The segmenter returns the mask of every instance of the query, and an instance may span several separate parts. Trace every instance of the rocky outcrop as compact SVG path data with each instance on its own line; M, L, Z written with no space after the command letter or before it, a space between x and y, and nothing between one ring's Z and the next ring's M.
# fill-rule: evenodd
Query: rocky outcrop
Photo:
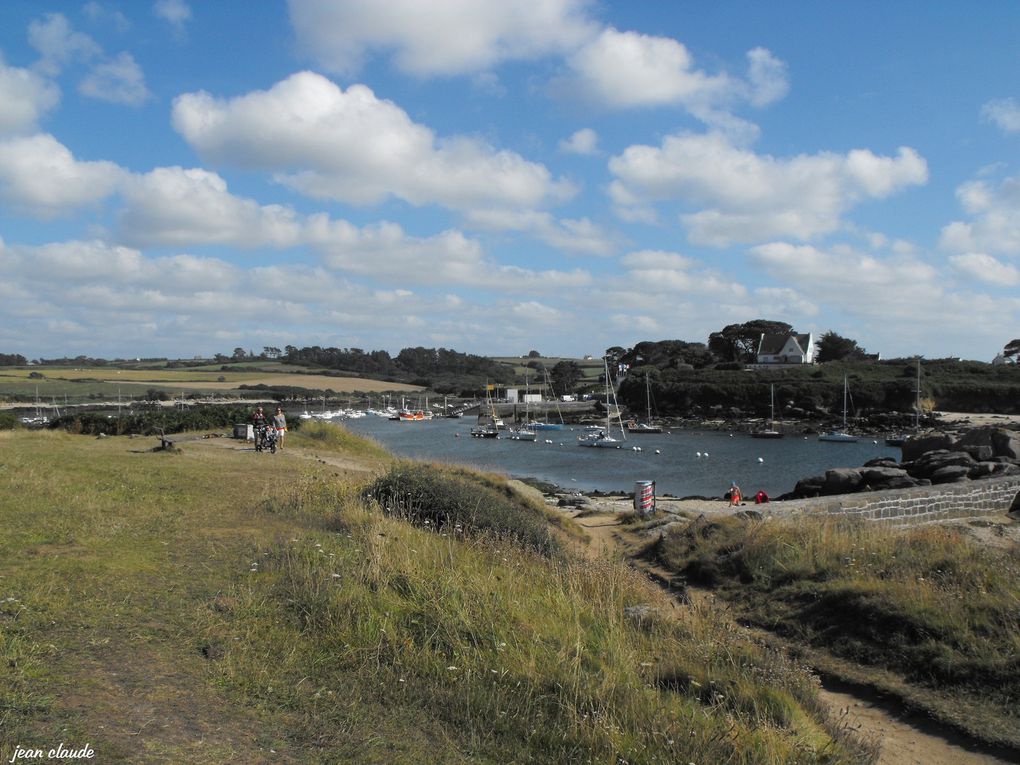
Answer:
M903 461L899 463L889 458L873 459L860 468L843 468L828 470L825 474L801 479L791 493L779 499L805 498L953 483L1020 474L1020 433L999 428L978 428L966 432L956 438L943 434L909 440L903 447Z

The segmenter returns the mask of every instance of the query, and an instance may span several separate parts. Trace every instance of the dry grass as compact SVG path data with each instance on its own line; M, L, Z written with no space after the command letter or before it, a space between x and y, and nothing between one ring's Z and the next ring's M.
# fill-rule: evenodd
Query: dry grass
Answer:
M17 432L0 434L0 479L6 500L0 510L0 756L9 761L13 747L90 743L102 762L606 762L850 763L868 761L870 754L831 726L813 706L813 681L803 669L753 643L707 609L674 610L657 600L643 579L614 561L546 557L501 538L468 538L454 530L431 532L386 515L360 499L362 484L335 480L328 465L199 442L184 443L181 454L153 454L139 440Z

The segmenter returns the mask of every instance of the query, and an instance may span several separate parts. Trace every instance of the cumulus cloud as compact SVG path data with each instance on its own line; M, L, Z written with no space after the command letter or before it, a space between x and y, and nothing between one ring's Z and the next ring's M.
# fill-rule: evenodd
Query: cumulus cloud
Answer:
M1014 287L1020 284L1020 269L1010 264L1006 264L985 253L967 253L962 255L950 256L950 262L956 270L975 280L998 286L1005 286Z
M56 85L35 73L25 69L8 66L0 53L0 136L7 134L27 132L34 130L40 118L58 104L60 97L60 91Z
M475 228L498 231L519 231L567 253L601 256L610 256L617 251L621 243L621 237L586 218L578 219L557 219L549 213L543 211L493 210L470 210L465 217Z
M666 106L683 108L701 121L717 130L743 138L756 137L759 128L732 113L742 102L755 107L763 107L785 96L788 90L787 66L764 47L748 51L748 71L746 79L724 73L711 74L696 66L692 55L682 43L672 38L616 30L610 27L568 57L569 75L557 80L554 90L612 109Z
M863 315L893 317L916 317L919 311L929 315L945 292L939 273L934 267L918 259L906 257L882 258L843 247L822 249L811 246L774 242L751 249L752 259L776 278L781 278L806 295L813 295L830 307L837 306L850 309Z
M167 166L133 178L123 186L124 206L120 218L122 234L127 242L140 245L148 244L190 246L201 244L216 244L250 248L266 246L291 247L301 243L303 225L292 209L277 205L261 206L252 200L239 198L229 192L225 181L217 174L201 169L187 169Z
M621 264L626 270L630 288L644 294L696 293L700 296L724 296L737 301L747 296L747 290L743 285L719 273L705 268L697 260L672 252L653 250L642 250L629 253L620 259Z
M943 228L940 241L943 248L959 253L978 252L1020 255L1020 176L1006 177L999 184L983 181L974 181L963 184L957 190L956 195L961 206L970 219L966 221L955 221Z
M74 30L66 17L58 13L52 13L30 23L28 30L28 42L41 56L36 68L51 76L57 75L68 63L88 61L102 54L102 47L88 35Z
M166 21L178 32L183 31L185 24L191 19L192 15L191 9L188 3L183 0L157 0L153 7L153 10L156 16Z
M828 152L785 159L756 153L735 145L720 133L668 135L660 147L635 145L610 160L610 169L615 178L609 189L611 198L624 215L633 218L655 218L655 204L666 201L701 210L680 214L692 242L720 246L786 236L807 239L839 229L845 212L866 199L882 198L911 185L925 184L928 176L926 161L910 148L901 148L895 157L878 156L867 150L855 150L843 155Z
M724 75L711 76L693 67L693 58L684 45L670 38L658 37L606 28L598 37L571 56L569 62L580 90L592 100L616 108L670 104L709 102L719 99L724 91L732 87L732 82Z
M289 0L290 18L299 46L327 70L350 75L359 69L368 53L377 51L392 52L394 64L404 72L420 76L453 75L477 72L507 61L530 60L571 49L594 33L594 26L585 16L589 0L518 0L506 3L480 3L475 0L435 0L426 4L415 0L390 0L384 3L366 0L337 3L330 0Z
M458 136L439 140L429 128L413 122L406 113L391 101L378 99L369 88L356 84L345 91L321 75L302 71L270 88L227 101L202 92L183 95L174 100L173 123L178 132L207 159L276 172L279 181L309 196L362 204L378 203L392 196L416 205L435 203L459 210L480 207L531 207L570 196L575 190L566 181L554 181L544 166L528 161L513 152L497 150L480 140Z
M981 114L983 119L994 124L1006 133L1015 133L1020 132L1020 103L1014 98L1007 98L988 102L982 106Z
M560 141L559 147L562 152L581 155L592 155L597 153L598 143L598 135L592 128L585 128L579 130L574 133L567 139Z
M27 214L41 218L50 218L62 215L81 207L96 204L115 192L126 177L124 171L113 163L104 161L77 161L70 151L50 135L39 134L0 142L0 198L6 204Z
M480 243L466 237L459 231L449 230L432 237L422 238L409 236L399 225L386 222L359 228L345 221L332 221L323 216L313 216L309 224L308 242L323 254L325 264L333 268L390 282L397 281L403 284L441 285L445 284L517 291L552 291L585 286L592 279L588 273L580 270L565 272L552 270L540 271L498 264L486 258Z
M80 83L79 90L82 94L100 100L134 106L142 105L150 96L141 67L129 53L123 52L116 57L96 64Z

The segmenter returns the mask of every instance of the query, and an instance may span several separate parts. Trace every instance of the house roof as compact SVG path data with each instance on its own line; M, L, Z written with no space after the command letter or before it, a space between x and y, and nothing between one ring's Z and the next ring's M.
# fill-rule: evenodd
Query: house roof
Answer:
M803 334L779 333L777 334L763 334L759 343L758 355L777 355L782 351L788 340L792 337L796 342L801 351L807 356L809 350L811 334Z

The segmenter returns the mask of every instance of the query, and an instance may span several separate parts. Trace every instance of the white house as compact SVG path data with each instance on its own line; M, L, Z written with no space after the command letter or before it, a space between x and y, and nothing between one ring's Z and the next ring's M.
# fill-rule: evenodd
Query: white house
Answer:
M760 339L757 352L757 364L812 364L814 360L814 344L812 334L791 334L763 334Z

